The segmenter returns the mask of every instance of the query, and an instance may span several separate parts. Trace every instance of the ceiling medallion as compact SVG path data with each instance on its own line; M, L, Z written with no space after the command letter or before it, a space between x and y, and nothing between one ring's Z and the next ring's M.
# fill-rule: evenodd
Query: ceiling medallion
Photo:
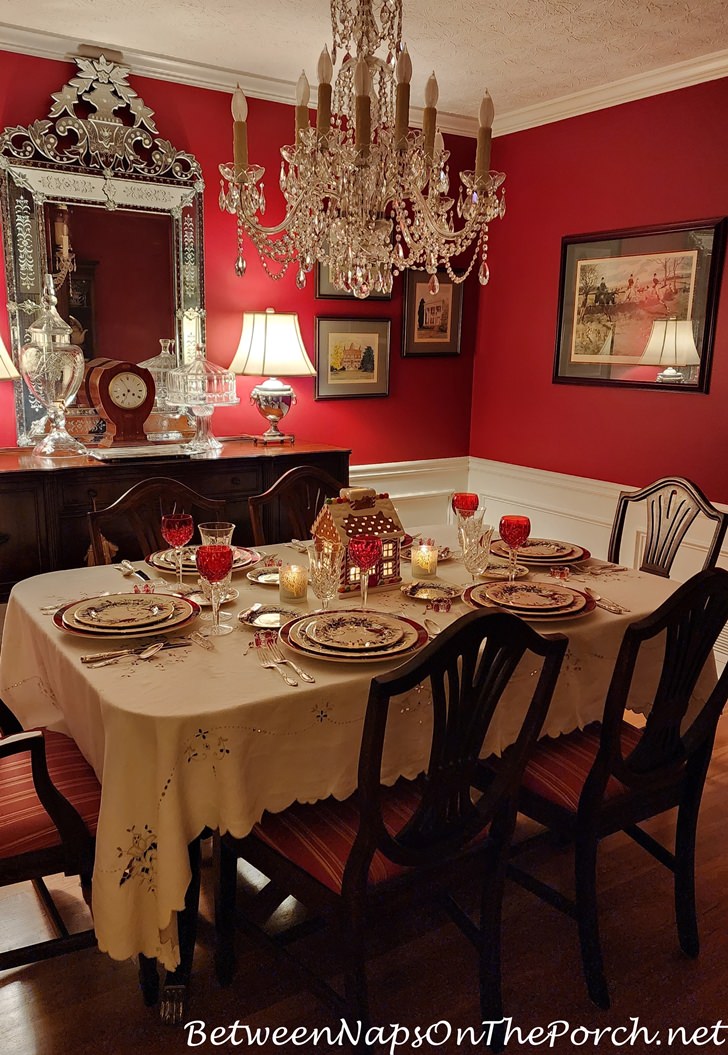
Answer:
M265 211L264 168L248 163L247 102L239 86L233 95L234 161L221 166L220 208L237 217L238 251L235 269L239 277L245 274L244 235L257 247L266 274L280 280L292 263L297 266L296 284L301 290L317 261L329 266L332 284L363 299L371 292L391 292L394 276L409 268L425 269L431 276L430 292L438 292L437 269L444 268L453 282L463 282L479 260L478 280L485 286L489 277L487 258L488 222L505 214L504 174L489 171L493 105L487 90L481 102L475 168L461 172L457 202L450 196L449 155L437 126L438 87L434 72L427 82L422 131L409 131L409 101L412 64L406 47L401 44L402 0L331 0L332 53L325 47L318 61L318 105L315 128L309 124L309 85L304 72L297 83L294 144L281 147L280 187L286 202L285 218L270 228L260 222ZM472 254L466 270L456 275L450 262L468 251Z

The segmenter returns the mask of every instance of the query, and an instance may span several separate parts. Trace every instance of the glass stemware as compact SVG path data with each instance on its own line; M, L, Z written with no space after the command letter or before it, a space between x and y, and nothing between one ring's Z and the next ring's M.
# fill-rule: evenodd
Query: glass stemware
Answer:
M219 606L224 582L232 568L233 558L232 546L215 544L213 545L201 545L197 551L197 569L202 579L209 583L212 608L212 625L205 633L210 636L219 636L231 633L233 628L228 625L221 625L219 621Z
M340 583L344 547L341 543L330 542L320 539L316 539L313 546L309 551L309 569L311 586L316 597L320 602L322 611L326 611L330 602L336 594Z
M461 514L464 518L472 515L479 507L479 497L477 493L463 492L454 492L451 496L451 507L456 515Z
M182 588L182 550L192 537L194 529L193 517L189 514L181 513L163 514L161 522L161 534L166 543L174 549L178 578L178 585Z
M362 601L361 605L362 609L366 609L368 592L369 577L382 555L382 541L380 537L372 535L361 535L350 540L348 544L349 560L360 569L360 589Z
M499 528L501 538L509 549L509 566L508 581L512 582L515 580L518 550L527 540L530 534L531 526L529 518L521 515L506 515L501 518Z
M477 523L474 530L465 529L462 538L463 562L474 582L487 571L490 561L490 549L494 526Z
M231 545L232 537L235 527L234 523L223 521L198 524L198 529L202 545ZM230 591L232 571L231 569L220 589L220 599L222 604ZM201 578L200 583L204 597L209 597L206 581ZM232 616L230 612L220 611L219 620L231 620ZM211 614L203 614L200 618L204 621L209 621L213 618Z

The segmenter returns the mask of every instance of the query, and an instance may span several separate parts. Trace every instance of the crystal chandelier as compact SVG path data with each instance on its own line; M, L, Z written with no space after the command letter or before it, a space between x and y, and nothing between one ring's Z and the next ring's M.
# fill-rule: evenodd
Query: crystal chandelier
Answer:
M362 299L372 291L390 293L394 276L408 268L424 269L431 275L430 290L437 292L437 268L444 268L453 282L462 282L479 261L479 281L485 286L489 277L487 258L488 222L505 213L504 174L489 171L493 105L487 90L481 102L475 168L461 172L457 203L450 195L449 152L437 127L438 88L434 72L427 82L422 131L409 131L409 101L412 64L406 47L401 44L402 0L331 0L332 53L325 47L318 61L318 107L315 127L309 125L309 85L304 72L297 83L294 144L281 147L280 187L286 202L286 214L278 225L267 227L260 222L265 210L264 169L248 162L246 98L239 86L233 95L234 161L221 166L220 207L237 217L238 251L235 269L239 277L245 274L244 235L257 247L266 274L280 280L292 263L297 267L296 284L301 289L317 261L328 265L333 285ZM450 261L469 250L472 256L465 272L456 275Z

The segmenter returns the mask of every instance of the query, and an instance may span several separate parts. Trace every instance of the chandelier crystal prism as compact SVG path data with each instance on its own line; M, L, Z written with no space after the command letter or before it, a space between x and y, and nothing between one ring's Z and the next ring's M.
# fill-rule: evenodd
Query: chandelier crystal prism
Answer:
M443 267L453 282L462 282L477 264L480 284L488 283L488 223L505 214L504 173L489 172L493 103L486 90L480 108L475 168L461 172L457 200L450 195L449 155L437 126L438 87L434 72L427 82L422 130L409 131L411 59L402 39L402 0L331 0L332 52L325 47L318 61L318 100L315 127L309 124L309 83L302 72L296 91L294 144L283 146L279 183L287 207L281 223L267 227L261 222L266 206L262 167L248 163L247 102L239 86L233 95L234 161L221 165L220 208L237 217L237 276L245 275L244 237L257 248L266 274L280 280L292 264L296 267L296 285L302 290L317 261L328 266L332 285L359 298L391 292L394 276L411 267L428 271L432 293L438 291L437 270ZM469 266L456 274L452 262L469 251Z

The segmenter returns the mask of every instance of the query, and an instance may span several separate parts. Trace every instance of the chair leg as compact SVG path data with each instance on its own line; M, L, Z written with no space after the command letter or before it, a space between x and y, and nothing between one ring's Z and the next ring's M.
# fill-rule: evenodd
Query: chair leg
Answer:
M236 966L234 937L237 876L237 855L227 846L222 838L216 835L214 844L215 906L215 969L219 984L223 986L229 985L233 978Z
M495 867L487 869L481 895L479 961L479 977L481 1016L483 1022L497 1022L503 1018L501 970L502 905L506 868L505 859ZM502 1026L494 1027L488 1047L492 1052L501 1052L505 1045L505 1022Z
M699 955L699 938L695 898L695 855L696 831L699 807L699 802L693 802L689 798L679 807L676 830L674 878L674 887L675 909L679 943L684 953L693 958Z
M582 833L577 836L575 848L575 886L577 919L584 975L591 1000L600 1008L609 1009L610 1001L603 963L599 933L596 887L596 869L598 840L595 835Z
M363 900L355 899L344 907L342 923L344 958L344 992L347 1009L347 1013L352 1031L360 1024L362 1039L369 1027L369 1005L365 955L365 912ZM362 1040L355 1050L369 1053L369 1047Z
M148 1007L154 1006L158 1002L160 985L159 981L158 966L156 958L145 956L141 953L138 958L138 975L144 1003Z

